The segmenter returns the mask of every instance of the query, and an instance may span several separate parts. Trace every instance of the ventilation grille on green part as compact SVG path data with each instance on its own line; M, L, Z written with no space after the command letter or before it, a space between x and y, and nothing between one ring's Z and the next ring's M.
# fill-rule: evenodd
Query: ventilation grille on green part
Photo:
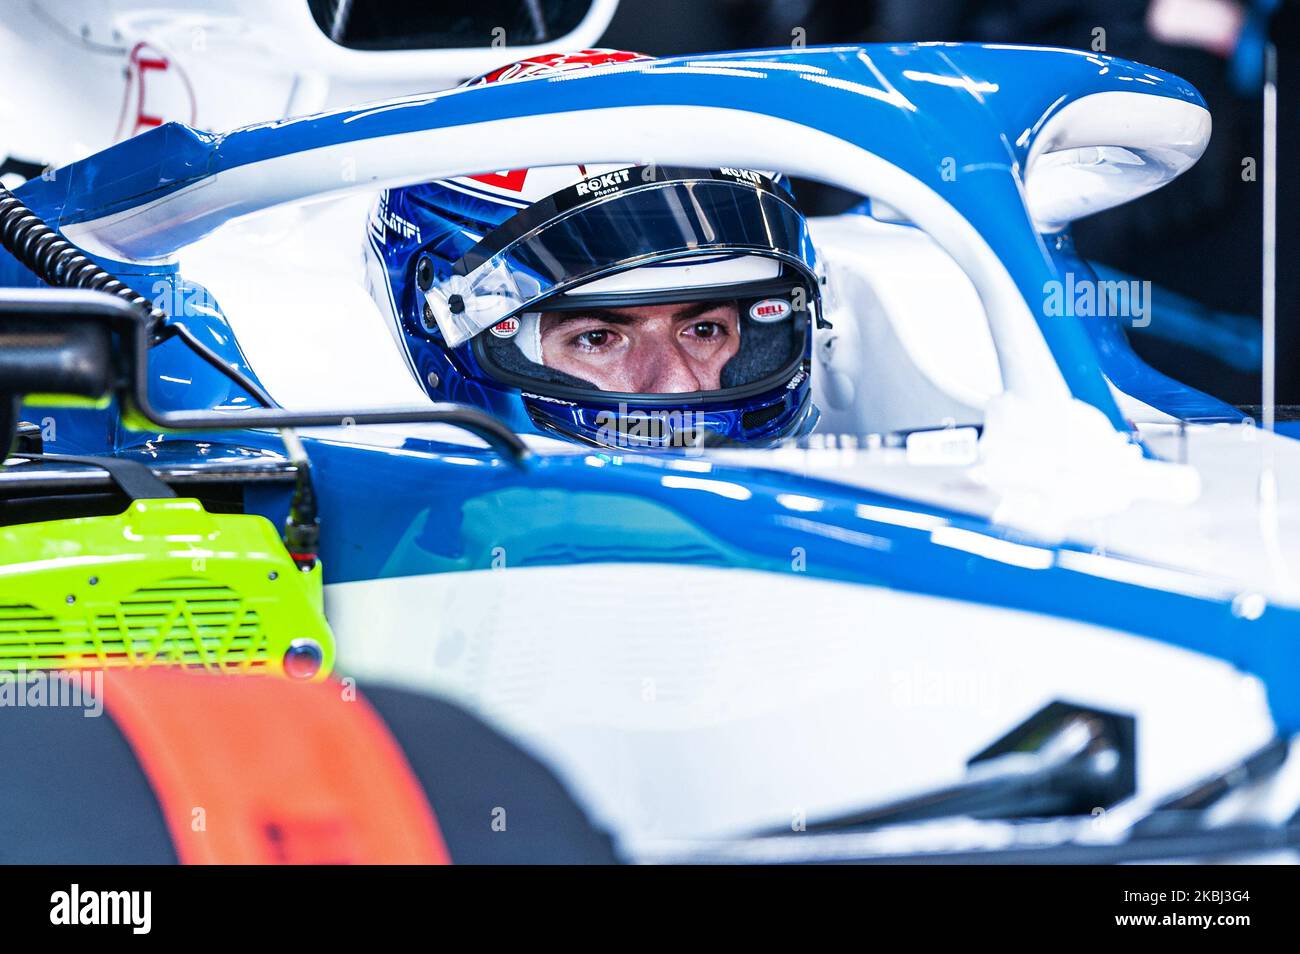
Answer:
M28 604L0 603L0 670L101 666L174 666L220 670L256 670L265 666L270 654L257 612L246 607L236 590L199 579L168 579L135 591L110 611L100 606L88 612L71 603L66 613L47 614Z

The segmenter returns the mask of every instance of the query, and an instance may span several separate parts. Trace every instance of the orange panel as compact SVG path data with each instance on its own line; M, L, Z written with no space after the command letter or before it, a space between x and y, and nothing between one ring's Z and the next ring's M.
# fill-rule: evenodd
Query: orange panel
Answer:
M274 679L152 670L106 672L104 693L106 709L128 739L159 798L181 862L202 864L337 863L382 864L436 864L450 861L432 811L404 755L380 718L363 698L334 681L305 685Z

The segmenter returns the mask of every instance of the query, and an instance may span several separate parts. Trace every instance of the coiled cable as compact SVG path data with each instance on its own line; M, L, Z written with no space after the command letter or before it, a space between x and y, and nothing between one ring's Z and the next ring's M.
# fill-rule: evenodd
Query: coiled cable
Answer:
M45 222L5 186L0 183L0 244L38 277L51 286L99 291L115 295L149 315L155 329L165 321L166 316L143 296L102 268Z
M168 325L166 313L152 304L148 299L101 267L49 225L6 187L0 184L0 244L21 264L50 286L104 292L118 297L146 316L153 345L177 336L199 357L245 391L264 407L275 406L269 396L252 378L227 362L182 325Z
M162 411L149 402L146 355L148 348L176 336L196 355L250 395L262 408L247 408L238 415L239 426L280 428L390 423L444 423L460 427L482 438L511 464L523 468L531 457L528 447L514 431L502 421L479 410L455 404L437 404L364 411L350 409L292 412L278 408L257 382L204 343L182 323L168 321L168 314L94 262L85 252L67 240L8 189L0 183L0 246L46 283L55 287L107 293L98 312L122 310L116 318L131 317L138 333L133 335L135 353L131 375L134 400L145 418L166 429L221 429L231 427L234 418L224 412ZM31 301L26 307L60 313L67 303Z
M147 317L146 332L155 346L173 337L180 338L195 354L242 388L265 407L273 407L272 399L251 378L232 366L204 344L183 324L167 324L167 315L132 288L101 267L46 223L6 187L0 184L0 244L18 261L51 286L103 292L120 298ZM319 521L309 461L296 432L287 427L280 430L294 460L298 476L286 526L285 539L295 563L305 571L315 566L319 538Z

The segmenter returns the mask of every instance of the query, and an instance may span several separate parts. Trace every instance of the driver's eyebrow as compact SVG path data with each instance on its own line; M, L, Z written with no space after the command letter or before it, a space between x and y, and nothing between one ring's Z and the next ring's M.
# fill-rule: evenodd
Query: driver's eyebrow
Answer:
M547 316L553 316L554 328L566 323L582 319L593 319L616 325L627 325L641 320L642 316L625 314L611 309L597 308L588 310L571 310L547 312ZM715 309L735 304L733 300L719 300L717 301L698 301L689 303L670 317L675 321L690 320Z
M624 315L608 309L590 309L588 310L570 310L549 312L543 313L547 317L553 317L555 327L571 322L584 319L595 319L606 323L618 325L627 325L639 320L639 316Z
M672 319L676 321L693 319L711 311L728 306L735 306L736 302L732 300L715 300L713 301L699 301L691 303L685 308L673 315Z

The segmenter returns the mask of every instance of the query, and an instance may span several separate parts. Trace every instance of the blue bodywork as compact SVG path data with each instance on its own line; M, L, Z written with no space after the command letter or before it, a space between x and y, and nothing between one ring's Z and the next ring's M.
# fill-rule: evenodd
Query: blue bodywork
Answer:
M484 450L411 439L392 449L353 443L339 437L307 440L321 503L326 583L509 566L628 562L745 567L867 584L1035 612L1112 627L1221 658L1263 679L1280 729L1300 731L1300 612L1272 605L1253 620L1234 613L1232 592L1215 597L1163 590L1066 569L1056 559L1069 545L1045 545L985 520L790 472L656 455L597 452L539 457L521 471ZM671 59L575 81L505 84L261 125L214 137L172 123L25 185L22 197L53 224L64 226L127 210L236 167L314 148L419 129L623 104L728 106L788 119L863 146L940 192L984 237L1030 303L1040 299L1045 282L1089 268L1062 242L1038 236L1024 206L1020 176L1035 130L1065 104L1091 93L1122 89L1203 104L1193 87L1171 74L1113 58L1075 51L923 44L796 49ZM1138 359L1113 320L1073 321L1040 317L1043 336L1071 392L1127 431L1105 378L1135 397L1185 420L1241 420L1237 410L1157 373ZM157 351L155 400L163 406L237 407L247 399L173 341ZM148 436L124 430L114 410L28 409L29 416L57 421L60 451L138 454ZM917 514L1005 544L1002 559L937 543ZM147 293L182 281L172 267L102 263ZM219 314L183 318L232 362L247 364ZM280 492L249 490L247 507L282 520L287 498ZM279 447L273 434L247 432L208 437L254 447ZM221 223L213 218L177 226L193 240ZM0 283L21 284L30 280L11 262L3 262ZM946 179L943 160L954 157L959 174Z

